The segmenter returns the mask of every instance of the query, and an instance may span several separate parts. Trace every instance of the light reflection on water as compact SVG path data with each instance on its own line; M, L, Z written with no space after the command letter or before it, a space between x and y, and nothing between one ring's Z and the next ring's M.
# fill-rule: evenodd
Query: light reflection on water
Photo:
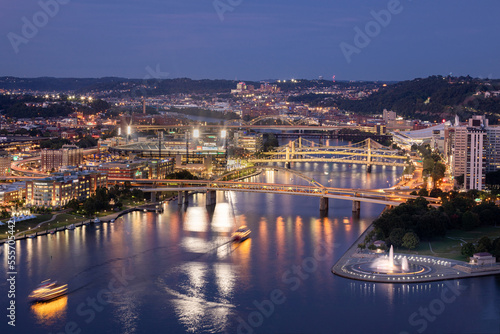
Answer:
M48 302L40 303L35 303L31 305L31 310L35 316L38 324L48 328L58 322L60 323L66 319L68 296L64 296Z
M163 291L168 295L178 319L185 327L187 332L196 333L202 332L217 333L228 331L229 320L229 316L235 306L231 302L235 284L235 277L234 268L229 263L214 263L210 264L202 262L190 262L182 265L174 270L167 273L164 279L158 280L158 284ZM179 282L174 286L169 286L167 282L172 280L172 276L176 276L175 281Z

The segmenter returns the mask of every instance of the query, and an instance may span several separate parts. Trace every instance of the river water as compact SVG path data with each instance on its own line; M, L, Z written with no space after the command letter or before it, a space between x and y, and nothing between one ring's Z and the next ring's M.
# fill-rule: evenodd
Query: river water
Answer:
M342 278L331 274L331 267L380 213L384 206L362 203L360 219L352 218L350 201L331 200L328 216L320 217L318 197L231 192L218 192L216 209L206 210L204 194L192 195L188 206L180 206L175 202L166 203L164 214L134 212L111 224L78 228L74 230L17 242L16 327L7 326L7 309L7 245L0 256L0 302L1 316L0 333L304 333L498 333L500 329L500 278L495 276L457 281L405 285L368 283ZM324 184L336 187L377 188L394 184L402 169L375 167L371 174L366 173L365 167L345 164L305 163L291 166ZM32 305L27 302L28 293L41 281L48 278L69 284L69 295L49 303ZM256 182L268 182L306 184L291 173L270 171L251 179ZM238 225L247 225L252 231L251 238L235 246L226 241Z

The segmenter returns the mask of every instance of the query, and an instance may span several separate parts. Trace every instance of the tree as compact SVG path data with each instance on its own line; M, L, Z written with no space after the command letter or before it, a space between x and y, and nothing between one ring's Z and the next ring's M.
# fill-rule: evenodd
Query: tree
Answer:
M420 241L419 237L413 232L408 232L403 236L402 241L402 246L403 246L409 249L413 249L418 246L418 245Z
M479 216L471 211L466 211L462 216L462 228L465 230L471 230L479 226L480 224Z
M492 243L490 239L486 236L481 237L478 242L476 251L479 252L490 252L492 248Z
M476 252L474 244L470 243L467 243L463 245L461 249L461 254L465 256L470 257Z
M444 175L445 175L446 167L443 163L439 162L436 162L433 167L431 175L433 180L434 186L435 189L436 187L437 182L438 182L443 179Z
M429 196L429 194L426 188L423 188L419 190L417 194L418 196L422 196L425 197Z
M83 207L85 211L88 215L93 215L96 211L96 203L95 199L91 197L92 198L88 198L84 203Z
M429 157L428 158L424 158L423 163L423 173L426 175L432 174L432 172L434 168L435 163L433 159Z
M396 228L394 229L393 229L389 236L390 239L392 244L397 247L399 247L401 246L403 241L402 241L405 234L405 230L401 228Z
M66 204L66 208L68 208L72 210L72 211L76 211L78 210L80 206L80 202L76 199L72 199Z
M433 198L441 197L443 195L443 191L439 188L434 187L430 192L429 195L429 197L435 197Z

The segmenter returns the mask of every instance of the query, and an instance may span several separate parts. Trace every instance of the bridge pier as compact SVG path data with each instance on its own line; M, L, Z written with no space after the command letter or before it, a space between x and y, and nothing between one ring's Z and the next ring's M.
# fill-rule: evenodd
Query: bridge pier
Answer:
M215 206L216 204L216 191L214 190L208 190L206 193L206 206Z
M290 169L291 167L291 162L286 162L285 164L285 168Z
M153 192L152 190L150 199L152 203L156 202L157 200L157 196L156 192Z
M352 212L358 215L359 215L360 211L360 201L352 201Z
M368 164L367 167L367 173L371 173L372 171L372 165Z
M188 204L188 191L179 191L178 194L178 205Z
M326 197L321 197L320 200L320 212L327 212L329 207L328 198Z

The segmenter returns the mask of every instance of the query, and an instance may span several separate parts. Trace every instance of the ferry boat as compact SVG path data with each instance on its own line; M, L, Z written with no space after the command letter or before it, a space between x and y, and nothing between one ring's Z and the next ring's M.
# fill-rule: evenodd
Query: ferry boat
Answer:
M57 281L52 281L48 279L40 283L40 285L34 290L31 293L28 297L32 302L46 302L64 295L67 293L67 284L63 285L58 284Z
M235 242L241 242L247 239L249 236L251 232L251 230L246 227L248 226L242 226L236 230L232 235L232 241Z

